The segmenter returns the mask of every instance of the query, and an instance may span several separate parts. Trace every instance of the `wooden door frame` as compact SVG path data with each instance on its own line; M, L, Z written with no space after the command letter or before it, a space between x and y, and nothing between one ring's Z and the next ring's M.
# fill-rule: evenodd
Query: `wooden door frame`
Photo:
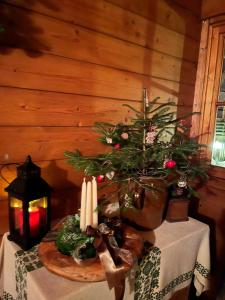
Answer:
M195 92L193 106L193 111L200 112L200 115L194 115L192 119L192 123L191 136L197 138L200 143L205 144L209 146L206 152L208 158L211 160L211 144L212 146L215 127L216 113L216 105L218 97L220 85L220 80L222 69L225 35L225 15L223 18L221 17L208 19L203 21L202 26L201 38L200 45L198 66L196 78ZM211 173L214 176L225 179L225 168L222 167L212 166Z

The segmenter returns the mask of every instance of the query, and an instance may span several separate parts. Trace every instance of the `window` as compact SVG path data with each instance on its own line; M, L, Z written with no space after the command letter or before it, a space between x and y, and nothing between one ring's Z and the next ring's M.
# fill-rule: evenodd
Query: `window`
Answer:
M217 166L224 167L225 169L225 50L223 53L223 57L222 70L220 80L220 86L218 94L218 98L216 104L216 116L215 120L214 139L212 149L212 156L211 161L212 165Z
M211 162L213 173L218 177L225 178L225 17L218 17L209 19L203 22L198 66L195 93L194 105L193 110L201 112L201 116L193 117L193 123L192 136L198 136L199 142L209 146L207 153L208 157Z

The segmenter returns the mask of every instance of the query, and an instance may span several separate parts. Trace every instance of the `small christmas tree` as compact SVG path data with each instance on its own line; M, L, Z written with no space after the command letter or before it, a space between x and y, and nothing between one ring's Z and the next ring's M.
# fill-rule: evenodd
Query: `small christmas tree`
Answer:
M125 196L130 192L128 183L132 183L146 189L154 189L154 186L143 181L143 177L163 179L169 186L182 177L182 183L187 182L189 196L195 192L191 184L196 178L207 179L207 163L205 159L201 159L201 153L204 146L197 143L197 141L189 136L190 130L190 126L186 120L191 114L177 118L175 113L170 109L177 105L171 101L160 105L157 98L150 102L148 101L147 92L148 91L144 90L143 97L143 110L139 111L128 105L124 105L131 109L134 113L134 117L129 125L121 123L117 124L112 124L100 122L95 123L94 129L101 135L99 141L111 147L110 152L91 157L82 156L78 150L74 152L65 152L65 156L69 158L69 163L73 165L77 170L84 170L86 175L97 176L98 183L103 181L107 184L117 183L119 191Z

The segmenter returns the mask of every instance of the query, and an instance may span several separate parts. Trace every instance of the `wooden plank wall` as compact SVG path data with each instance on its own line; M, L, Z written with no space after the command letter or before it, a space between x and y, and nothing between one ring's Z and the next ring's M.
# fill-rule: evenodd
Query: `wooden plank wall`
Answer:
M122 107L122 103L128 103L140 108L143 87L150 89L150 97L160 96L163 102L172 97L178 103L178 112L191 111L192 107L198 53L200 29L200 12L199 1L192 0L184 5L182 1L158 0L106 0L63 0L59 1L51 0L40 1L36 0L2 0L0 4L0 22L6 30L0 36L0 106L0 161L3 177L10 182L15 176L15 165L24 161L26 155L30 154L35 162L41 166L43 177L54 187L53 204L54 217L74 212L78 205L82 174L74 171L65 161L63 151L79 148L84 154L95 154L106 150L96 141L96 137L91 128L94 121L128 122L132 112ZM0 235L7 230L7 202L4 190L7 184L1 177L0 182Z
M213 17L221 15L225 13L225 2L222 0L212 0L214 1L208 0L202 0L202 18L205 19L211 17Z

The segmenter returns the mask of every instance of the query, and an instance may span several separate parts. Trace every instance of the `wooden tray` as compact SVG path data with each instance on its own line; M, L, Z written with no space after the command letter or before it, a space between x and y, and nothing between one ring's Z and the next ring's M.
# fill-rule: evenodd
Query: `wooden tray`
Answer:
M84 282L93 282L102 281L106 280L105 272L103 268L99 259L98 259L89 266L79 266L74 260L71 256L67 256L60 253L57 249L54 241L46 242L45 241L40 243L38 251L39 251L39 256L41 261L46 268L50 271L56 274L71 280Z
M58 251L54 240L47 241L45 238L39 245L38 251L40 259L44 266L50 271L56 274L71 280L83 282L94 282L107 280L106 279L105 271L98 257L91 265L83 266L78 265L71 256L64 255ZM140 241L134 245L130 244L132 250L138 256L140 255L142 247L142 238ZM127 226L123 229L128 233L129 231L130 237L135 236L139 238L135 230ZM62 226L64 219L63 219L54 227L52 232L55 232ZM126 272L131 267L124 263L122 266Z

